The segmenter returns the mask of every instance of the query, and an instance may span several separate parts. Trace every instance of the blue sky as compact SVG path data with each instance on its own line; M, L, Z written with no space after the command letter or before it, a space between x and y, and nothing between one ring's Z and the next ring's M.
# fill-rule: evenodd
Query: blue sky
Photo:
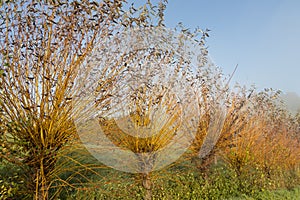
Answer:
M259 89L271 87L275 89L280 89L285 92L295 92L300 95L300 0L169 0L166 11L165 19L167 27L174 27L178 22L182 22L188 27L193 29L196 27L211 29L210 36L207 41L210 55L215 64L221 68L225 74L230 74L238 63L238 69L233 79L233 83L237 82L248 85L255 84Z

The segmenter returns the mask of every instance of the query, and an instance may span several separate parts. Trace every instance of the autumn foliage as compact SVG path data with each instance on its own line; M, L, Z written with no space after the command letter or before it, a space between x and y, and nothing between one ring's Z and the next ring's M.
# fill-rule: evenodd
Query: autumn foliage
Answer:
M81 156L85 159L92 157L82 145L78 128L75 123L76 119L88 119L90 113L75 112L84 110L86 105L78 100L89 88L94 97L91 112L97 111L97 124L109 141L119 149L131 151L138 161L137 168L142 181L142 188L145 192L144 199L151 199L158 192L154 189L165 191L163 186L155 185L155 181L159 182L161 177L175 180L185 189L202 180L215 184L220 179L210 177L213 166L220 164L233 173L239 189L247 192L251 185L266 189L274 189L282 187L293 187L300 184L300 113L292 115L280 100L280 93L269 89L260 92L254 89L230 88L229 84L231 77L227 80L223 78L223 74L209 62L205 45L206 31L189 32L181 26L181 37L176 41L171 33L169 38L163 38L165 43L172 44L173 49L162 45L157 49L148 46L128 52L121 54L113 49L109 52L104 41L113 38L117 32L135 28L140 35L136 34L142 42L147 35L142 30L147 27L147 34L155 26L163 28L164 1L160 2L157 7L152 5L150 1L143 7L137 9L132 6L126 11L122 10L125 0L106 0L102 2L84 1L80 3L73 1L68 2L50 1L4 3L0 9L0 140L0 165L14 166L22 172L18 184L21 188L13 194L26 198L45 199L58 198L63 186L68 190L87 191L91 188L105 187L115 181L106 181L104 165L81 162L75 159ZM167 175L152 176L160 151L171 144L175 144L187 151L169 167L178 167L176 174L168 171ZM98 76L92 74L95 66L88 65L96 60L106 64L97 69ZM199 52L188 51L188 45L191 40L197 44ZM110 44L116 44L118 51L123 44L117 36ZM96 56L91 61L89 55L94 51L103 53L100 58ZM197 56L197 69L193 68L191 58L193 54ZM132 129L121 129L119 124L130 124ZM8 195L4 190L7 186L3 183L1 196ZM82 137L92 137L91 133L87 132ZM184 181L179 179L179 175L184 175ZM95 82L84 82L89 78ZM81 183L70 183L76 179ZM125 165L131 161L124 161ZM125 182L122 177L120 182ZM164 42L158 41L158 45ZM87 120L83 122L89 125ZM200 184L202 189L206 187Z

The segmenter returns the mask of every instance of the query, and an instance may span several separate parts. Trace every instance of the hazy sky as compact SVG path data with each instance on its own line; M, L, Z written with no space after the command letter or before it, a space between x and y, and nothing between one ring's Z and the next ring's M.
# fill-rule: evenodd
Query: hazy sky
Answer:
M295 92L300 96L300 0L169 0L166 12L165 20L168 27L174 27L178 22L182 22L188 27L192 28L199 27L203 29L207 28L211 29L210 36L207 41L209 48L210 55L215 64L223 69L224 74L230 74L234 69L236 64L240 65L232 81L250 85L253 83L259 88L271 87L275 89L280 89L286 92L290 91Z

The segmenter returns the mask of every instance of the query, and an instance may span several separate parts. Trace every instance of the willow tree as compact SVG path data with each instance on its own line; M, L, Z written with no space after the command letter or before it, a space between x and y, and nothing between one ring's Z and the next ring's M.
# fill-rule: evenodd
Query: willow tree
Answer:
M140 174L142 178L142 185L145 190L145 199L151 199L152 189L152 173L165 167L178 159L188 148L192 142L198 126L199 114L198 96L202 78L206 77L210 73L211 67L207 61L206 52L203 46L203 41L197 44L195 35L178 32L159 26L124 30L111 40L107 40L106 46L111 49L102 48L90 56L85 62L93 68L94 73L85 79L85 86L81 88L74 105L76 111L82 113L75 121L81 140L90 152L103 163L116 169L132 173ZM113 77L116 81L113 88L109 90L103 88L107 83L96 77L100 69L104 66L113 64L117 66L122 72ZM98 55L109 50L114 60L98 59ZM98 105L98 99L103 103ZM103 96L103 90L107 95Z
M146 10L140 10L136 14L131 7L127 12L122 10L124 0L107 0L102 2L88 1L79 2L75 1L21 1L2 3L0 10L0 59L1 75L0 79L1 85L0 103L1 109L1 158L22 168L27 175L25 187L28 194L36 199L49 199L49 190L55 176L54 171L57 161L57 154L76 137L76 129L73 122L74 114L72 110L72 100L76 94L78 83L75 78L79 75L83 77L90 72L87 66L83 72L80 67L84 59L93 50L95 45L116 33L116 27L150 24L149 15L144 14ZM106 72L119 73L113 64L104 68L103 80L112 81ZM106 53L102 57L111 58Z
M273 181L279 181L278 177L287 172L290 172L296 169L299 163L297 162L299 154L299 143L297 139L297 124L284 108L279 104L278 97L279 92L267 91L257 93L253 90L249 93L242 91L235 95L231 102L231 106L227 115L220 139L217 145L219 154L236 173L240 187L245 187L244 181L245 177L251 175L249 181L254 185L259 184L259 187L274 187ZM256 177L260 178L259 182Z

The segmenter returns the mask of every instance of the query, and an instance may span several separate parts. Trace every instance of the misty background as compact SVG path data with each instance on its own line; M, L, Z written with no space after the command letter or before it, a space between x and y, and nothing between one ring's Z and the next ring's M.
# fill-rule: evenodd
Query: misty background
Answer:
M165 19L167 27L174 27L180 22L192 30L198 27L202 29L210 29L210 36L207 40L208 49L210 56L215 64L220 67L225 75L231 74L234 70L235 66L238 64L237 70L233 77L231 84L237 83L248 86L254 85L259 90L266 88L271 88L283 91L282 99L287 103L288 107L292 112L296 112L300 107L300 58L299 54L300 50L300 0L242 0L228 0L224 1L220 0L194 0L184 1L174 0L168 2L166 10Z

